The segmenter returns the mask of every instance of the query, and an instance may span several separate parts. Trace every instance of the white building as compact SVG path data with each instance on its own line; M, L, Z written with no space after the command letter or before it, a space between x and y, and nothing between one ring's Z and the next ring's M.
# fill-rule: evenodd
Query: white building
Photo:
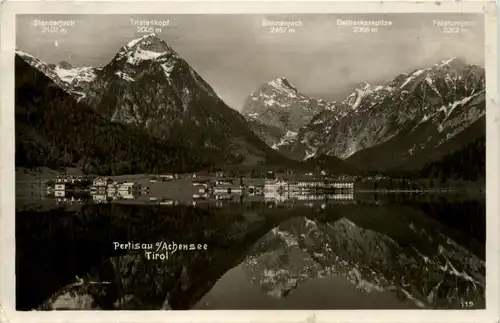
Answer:
M135 189L137 187L135 183L133 182L123 182L125 183L121 183L117 184L117 187L118 191L131 191Z
M55 184L54 189L57 191L64 191L65 189L65 184Z
M288 184L287 182L280 180L266 180L264 186L264 192L270 192L282 190L288 190L289 185Z
M345 189L353 189L354 187L354 183L350 182L336 182L334 183L328 183L328 187L334 188Z
M55 191L54 194L55 197L63 197L65 196L65 192L64 190L62 191Z
M226 180L217 180L215 181L215 185L232 185L233 183L233 181L229 179L224 179Z
M94 179L93 182L92 186L97 187L106 187L108 184L110 180L109 178L105 177L98 177Z
M297 186L299 188L316 188L324 186L324 182L320 181L299 181L293 186Z

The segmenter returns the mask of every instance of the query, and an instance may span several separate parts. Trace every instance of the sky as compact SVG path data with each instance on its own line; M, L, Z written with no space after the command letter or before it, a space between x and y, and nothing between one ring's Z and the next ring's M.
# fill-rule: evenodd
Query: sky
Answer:
M377 85L391 80L398 74L432 66L442 60L457 56L467 63L484 66L484 23L482 15L472 14L338 14L270 15L242 14L208 15L196 14L184 15L17 15L16 47L48 63L68 62L76 66L103 66L110 62L120 48L131 40L144 35L133 24L132 20L153 20L168 21L168 26L154 31L198 72L230 107L240 110L246 97L263 84L279 77L285 77L302 93L324 99L341 101L351 92L353 87L362 82ZM368 33L355 33L352 26L338 26L338 20L381 20L392 22L392 26L381 26ZM293 28L295 32L272 33L270 26L262 27L263 19L271 21L301 21L301 25ZM442 27L435 26L433 20L465 21L470 23L458 33L446 33ZM43 21L55 20L74 21L74 26L50 29L33 25L36 19Z

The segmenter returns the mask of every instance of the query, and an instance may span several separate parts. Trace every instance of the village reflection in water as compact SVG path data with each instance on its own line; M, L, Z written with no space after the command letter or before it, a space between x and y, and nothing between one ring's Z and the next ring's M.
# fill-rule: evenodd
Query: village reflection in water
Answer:
M121 180L108 177L96 177L74 176L60 177L52 181L43 183L46 187L46 197L55 199L58 204L77 204L86 202L101 203L133 202L143 204L177 205L215 204L221 206L227 203L260 202L273 202L283 204L292 204L301 203L307 206L309 202L329 202L348 203L354 201L354 180L346 177L328 178L324 176L320 178L306 175L301 177L295 176L291 179L276 178L273 173L272 178L230 178L220 174L198 178L195 174L191 175L181 174L140 177Z

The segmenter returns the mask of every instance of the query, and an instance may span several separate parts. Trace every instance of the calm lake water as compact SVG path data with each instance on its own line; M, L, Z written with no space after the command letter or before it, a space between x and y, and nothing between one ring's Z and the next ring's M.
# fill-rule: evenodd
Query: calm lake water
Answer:
M311 202L287 203L241 200L221 203L214 201L193 205L154 205L132 201L100 204L84 199L73 205L60 205L49 199L19 198L16 207L16 264L17 308L23 310L99 309L104 310L129 309L135 310L238 309L346 309L485 308L485 199L448 195L384 195L362 194L349 201L316 200ZM158 251L168 259L150 259L155 250L174 243L207 246L198 250ZM124 244L128 242L150 244L153 250L127 250L116 248L115 242Z

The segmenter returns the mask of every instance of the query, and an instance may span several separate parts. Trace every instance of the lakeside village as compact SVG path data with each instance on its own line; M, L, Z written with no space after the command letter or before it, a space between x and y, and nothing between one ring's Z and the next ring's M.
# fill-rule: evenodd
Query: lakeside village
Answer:
M166 203L164 197L171 195L180 195L188 197L190 201L213 200L235 200L242 197L256 201L261 200L265 201L310 200L324 199L335 200L354 200L355 179L348 176L329 176L325 173L315 175L311 173L301 174L275 174L271 171L263 178L230 178L223 172L218 172L214 174L174 174L150 175L123 180L114 179L110 177L74 176L59 176L54 180L47 183L47 195L55 197L60 203L78 203L89 197L96 203L104 203L115 200L135 200L140 199L149 203L170 204L176 204L174 200L168 198Z

